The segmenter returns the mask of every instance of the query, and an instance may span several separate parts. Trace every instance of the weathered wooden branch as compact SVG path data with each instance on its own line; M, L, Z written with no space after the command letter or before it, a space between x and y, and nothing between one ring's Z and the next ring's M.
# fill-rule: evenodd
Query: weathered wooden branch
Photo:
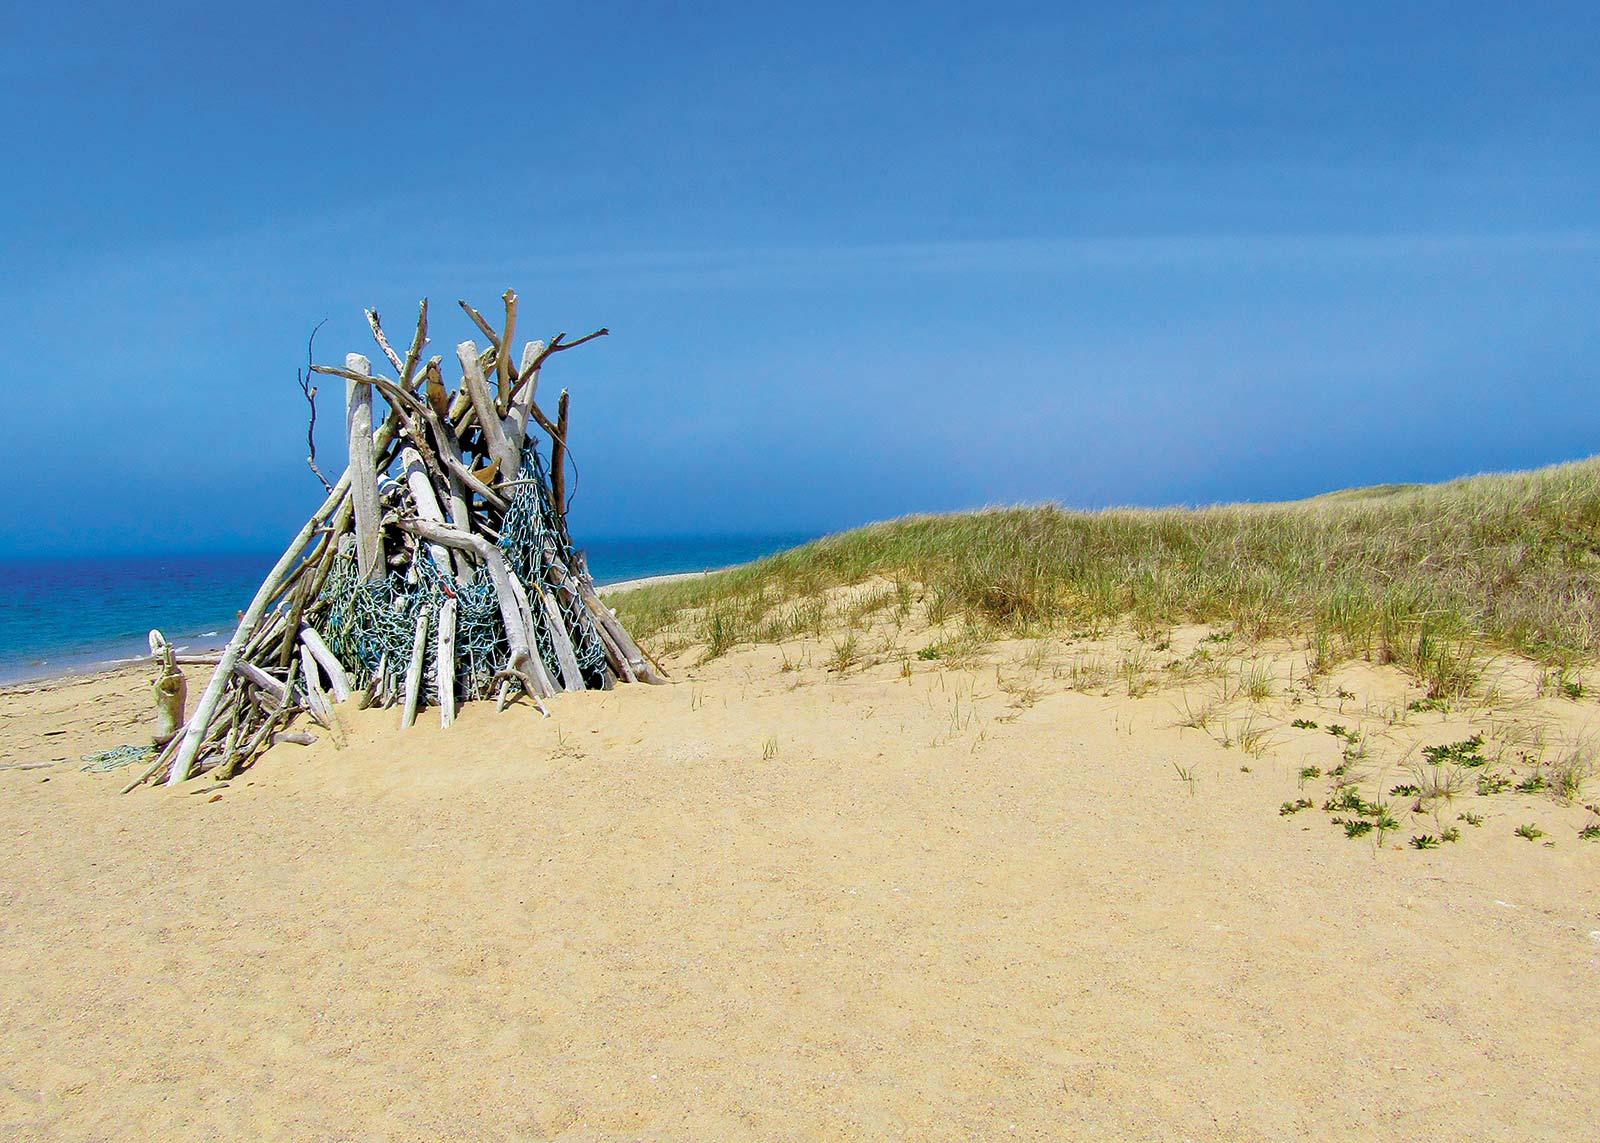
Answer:
M516 474L518 467L518 457L513 452L500 418L500 414L478 361L475 343L469 340L458 345L458 358L463 368L463 386L471 401L490 458L499 463L501 474Z
M512 367L510 355L515 335L518 299L514 291L509 289L502 296L505 312L505 324L503 332L496 342L497 355L496 362L499 379L497 389L497 407L500 417L505 417L510 410L514 384L518 377L518 370Z
M415 720L424 668L424 660L429 624L429 611L423 607L418 613L411 656L407 672L401 728L406 729L412 726Z
M508 574L507 580L526 634L526 640L532 652L528 670L536 682L539 696L556 694L557 687L550 676L538 651L537 639L538 623L525 587L517 577Z
M514 449L520 455L526 442L531 409L536 395L538 382L537 370L532 369L532 364L545 347L543 341L530 341L524 347L521 366L515 382L507 416L503 420L504 429Z
M226 647L183 735L168 780L168 785L177 785L188 777L227 681L247 640L264 613L279 584L289 573L308 543L321 518L342 498L349 485L348 471L328 497L322 509L305 524L261 585Z
M633 674L639 681L652 684L664 683L665 679L660 675L612 612L599 597L592 580L586 568L581 568L577 576L582 596L591 614L617 645Z
M234 665L235 672L281 702L286 694L286 685L254 664L240 659Z
M376 342L386 357L394 366L398 374L403 378L405 371L404 362L390 345L382 329L378 312L374 309L368 309L364 312Z
M444 462L451 473L464 487L482 498L498 511L503 513L509 506L509 502L499 493L482 481L479 476L470 470L458 455L444 455Z
M440 368L441 358L436 356L430 359L424 368L423 377L423 389L424 395L430 406L441 420L448 425L451 420L451 404L443 383Z
M377 474L372 444L372 389L370 380L364 383L352 380L347 382L347 396L349 447L349 473L354 500L358 566L361 577L369 581L380 580L385 572L379 529L380 513L377 486ZM346 367L355 374L370 376L370 363L363 355L351 354L346 357Z
M427 344L428 314L428 302L425 297L421 302L413 340L400 369L400 385L405 388L411 388L415 368L421 353Z
M609 332L608 328L602 328L571 342L564 342L565 333L558 333L539 353L530 364L525 364L519 375L518 384L519 386L530 377L535 375L549 357L556 353L575 348L601 337L608 336Z
M302 623L299 628L299 635L306 650L329 680L331 694L334 701L340 703L348 701L352 694L352 689L346 672L314 626Z
M458 300L458 304L474 323L490 343L491 349L498 351L500 346L499 335L487 322L477 310L464 300ZM477 352L474 347L474 357L477 358Z
M412 495L414 506L419 517L441 525L445 522L444 513L437 498L432 481L423 464L422 458L415 449L406 448L401 451L401 460L407 485ZM452 578L458 573L450 550L443 545L430 541L428 545L436 566L441 574Z
M314 719L330 730L334 729L334 721L335 717L330 700L321 685L318 667L310 648L303 642L299 645L309 712Z
M566 621L556 601L543 585L535 583L529 586L537 592L546 620L546 629L553 645L564 690L571 692L585 689L583 678L577 662L573 642L566 628Z
M453 723L455 716L455 643L457 620L457 600L448 597L441 605L439 611L439 627L436 644L435 676L437 701L440 708L441 728L448 729Z
M294 634L301 627L301 619L308 604L319 596L337 556L339 538L347 534L353 515L353 503L346 497L336 513L311 573L304 581L287 614L278 660L279 669L289 667L294 654L295 640Z
M567 511L566 502L565 472L569 410L569 392L563 388L558 399L558 417L552 437L551 462L549 475L552 507L564 519Z

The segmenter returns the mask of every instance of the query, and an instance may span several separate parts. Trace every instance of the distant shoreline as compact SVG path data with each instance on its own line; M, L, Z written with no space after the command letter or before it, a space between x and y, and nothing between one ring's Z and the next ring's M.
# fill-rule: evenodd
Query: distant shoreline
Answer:
M670 573L643 577L597 586L597 593L602 597L614 594L621 594L649 586L706 577L714 571L730 570L727 567L691 572ZM730 565L731 568L743 565Z
M62 655L58 661L41 663L34 669L0 673L0 692L18 688L29 688L56 682L115 674L149 665L154 661L151 655L108 655L104 651ZM698 571L660 574L598 585L596 589L601 598L621 594L652 585L702 578L726 567ZM178 646L181 659L193 659L217 655L225 646L232 632L221 630L181 641Z

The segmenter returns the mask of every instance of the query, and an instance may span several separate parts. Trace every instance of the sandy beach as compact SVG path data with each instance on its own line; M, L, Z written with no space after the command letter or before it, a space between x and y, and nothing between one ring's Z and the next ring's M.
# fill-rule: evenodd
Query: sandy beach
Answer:
M1512 663L1491 706L1405 713L1416 687L1395 670L1354 662L1310 688L1294 682L1298 656L1286 643L1222 649L1272 676L1272 698L1229 700L1209 731L1182 725L1186 704L1226 686L1227 672L1173 686L1160 666L1220 646L1184 628L1151 660L1151 685L1089 668L1139 645L1131 636L998 643L962 662L868 655L845 671L827 669L830 638L739 650L705 664L693 647L666 658L673 684L558 696L546 721L527 706L470 705L448 732L430 718L402 735L395 711L340 709L348 745L278 746L236 780L116 795L124 773L80 773L81 753L136 739L147 713L142 671L0 691L0 833L4 865L0 992L7 1047L0 1075L0 1134L9 1139L1102 1139L1576 1139L1600 1106L1599 844L1575 839L1589 811L1529 793L1457 799L1483 821L1436 851L1404 848L1407 835L1443 826L1406 817L1386 840L1348 839L1317 810L1281 816L1279 803L1324 793L1300 772L1340 760L1330 722L1364 734L1377 782L1401 781L1418 745L1488 733L1577 739L1596 705L1536 696ZM1272 732L1243 750L1235 732L1245 717ZM1540 842L1514 835L1525 820L1544 827Z

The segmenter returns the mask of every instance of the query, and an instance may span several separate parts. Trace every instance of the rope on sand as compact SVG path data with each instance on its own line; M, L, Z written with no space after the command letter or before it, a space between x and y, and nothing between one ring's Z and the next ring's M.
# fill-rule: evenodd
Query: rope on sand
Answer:
M150 760L155 752L153 747L129 745L126 744L83 756L82 760L85 764L81 768L82 772L103 773L110 772L130 764Z

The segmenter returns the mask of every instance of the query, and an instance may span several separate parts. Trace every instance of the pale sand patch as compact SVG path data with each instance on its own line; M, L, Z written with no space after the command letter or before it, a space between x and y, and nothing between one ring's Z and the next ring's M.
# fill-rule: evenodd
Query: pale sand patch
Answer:
M57 768L0 772L0 1020L0 1139L376 1139L1566 1139L1581 1138L1600 1102L1600 846L1572 840L1581 812L1536 800L1478 799L1489 820L1454 846L1421 854L1348 841L1317 812L1279 817L1303 764L1338 759L1330 735L1288 728L1289 707L1266 704L1277 745L1257 759L1186 728L1170 691L1133 699L1115 674L1089 694L1065 688L1073 649L1005 645L971 668L893 659L842 677L824 671L828 640L740 652L702 667L671 661L675 685L556 697L552 719L475 704L445 733L430 717L402 736L396 712L344 710L351 746L280 747L215 799L209 783L116 797L124 777ZM0 762L45 761L132 739L144 712L144 677L130 673L0 694ZM1386 750L1412 732L1444 740L1467 728L1471 713L1386 727L1380 714L1407 690L1389 669L1355 666L1308 716L1361 726ZM1558 843L1552 850L1513 837L1512 825L1535 813Z

